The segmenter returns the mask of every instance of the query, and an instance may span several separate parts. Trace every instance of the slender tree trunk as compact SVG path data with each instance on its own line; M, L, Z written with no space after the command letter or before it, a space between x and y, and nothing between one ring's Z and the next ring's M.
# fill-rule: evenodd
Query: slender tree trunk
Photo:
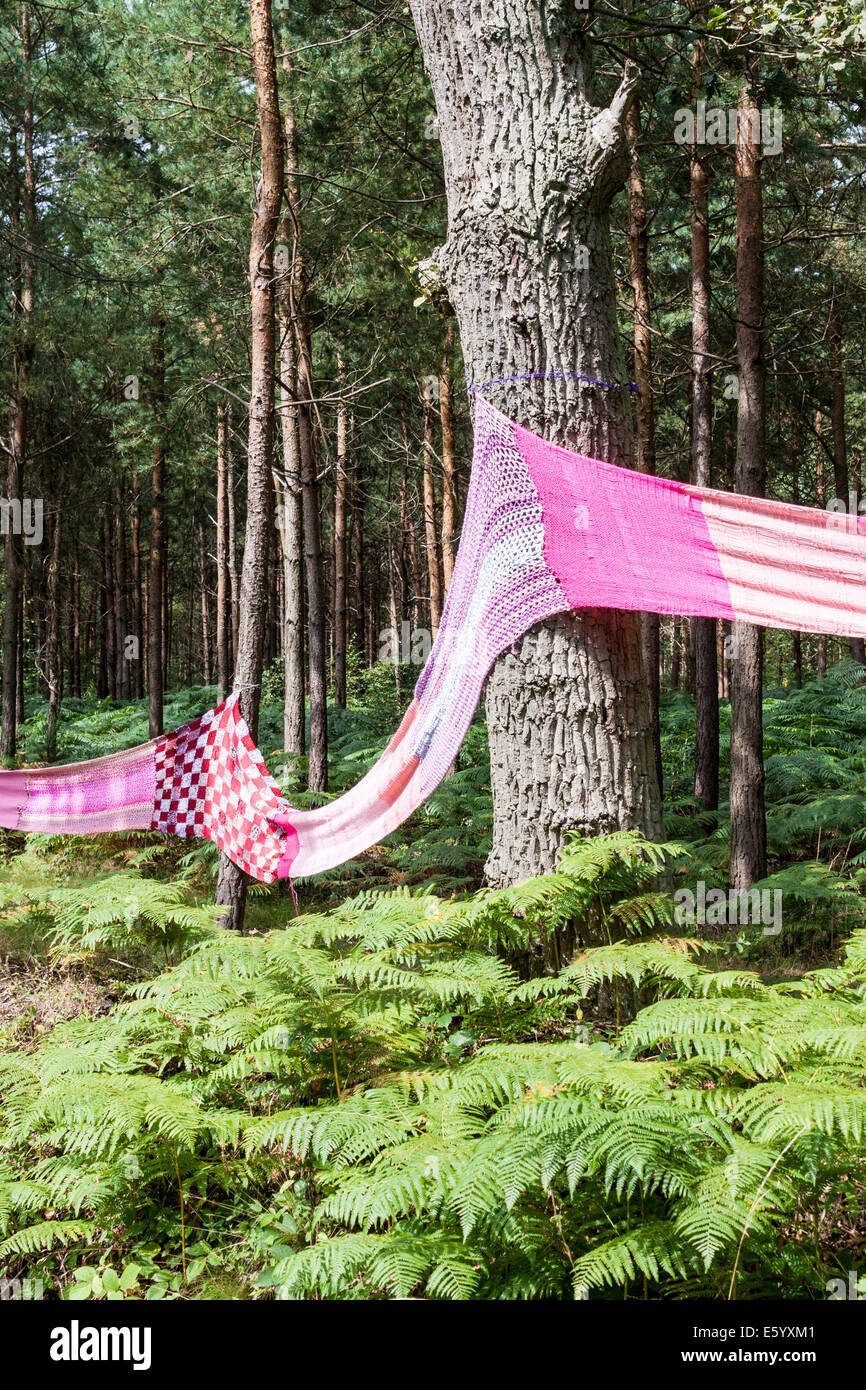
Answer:
M711 303L709 218L708 207L709 159L696 144L692 149L690 164L691 238L692 372L691 379L691 479L694 486L711 487L712 411L710 359L711 336L710 307ZM692 619L692 638L695 666L696 739L694 791L696 799L708 810L717 810L719 802L719 678L717 655L717 623L713 618ZM702 77L706 67L706 40L702 35L693 44L693 70L695 99L700 95ZM693 10L701 8L699 0Z
M247 482L247 513L240 599L240 619L233 688L240 692L241 709L254 739L257 735L262 675L272 514L273 433L275 408L275 332L274 249L284 185L284 157L270 0L250 0L249 6L261 152L261 170L256 192L249 258L252 333ZM238 930L243 929L247 884L247 876L225 854L221 855L216 901L228 908L222 925Z
M441 427L443 484L441 535L442 557L443 598L447 598L452 576L457 545L456 513L458 500L457 485L456 428L453 382L454 320L448 320L439 381L439 403Z
M298 422L296 349L292 317L291 286L289 278L285 273L278 278L277 291L280 343L282 474L279 478L280 520L283 566L284 749L302 756L306 747L304 649L304 544L299 426ZM284 225L279 233L283 244L289 234Z
M134 659L132 667L133 694L136 699L142 699L144 692L144 637L140 524L139 485L138 471L133 467L131 474L130 545L131 550L132 586L131 590L132 608L132 635L135 640Z
M348 407L342 399L338 405L334 521L334 600L333 611L334 633L334 684L336 705L345 709L347 696L346 676L347 618L347 523L348 501ZM342 357L338 353L338 369L342 385L345 374Z
M132 693L131 666L126 654L126 636L129 629L128 606L128 562L125 526L125 505L123 489L118 487L115 517L115 534L113 558L115 585L115 656L117 664L117 685L119 698L128 699Z
M47 577L46 600L47 611L46 674L48 689L48 707L46 723L46 758L49 763L55 761L57 753L57 728L62 692L62 653L60 637L60 581L61 521L62 507L55 489L55 510L51 532L51 550Z
M164 641L165 637L163 615L165 574L164 568L165 404L165 357L163 320L157 317L152 348L152 408L154 433L151 474L151 515L148 584L147 666L150 738L162 735L165 673Z
M443 0L411 0L411 8L436 100L448 198L448 240L432 257L457 316L467 373L476 382L539 370L577 372L608 382L623 383L626 372L618 337L608 204L629 174L624 122L638 77L631 67L606 111L591 105L591 54L584 16L573 7L541 5L540 0L490 0L481 26L473 7L456 7ZM537 627L497 663L486 685L494 818L488 880L499 885L552 869L564 834L573 828L590 834L638 825L654 837L661 832L659 792L642 660L639 615L599 609L566 615ZM599 389L563 375L534 384L510 381L491 389L491 398L506 414L553 441L623 466L633 462L629 413L625 392Z
M102 622L103 661L105 673L106 693L110 699L117 699L116 629L114 610L115 597L112 560L111 518L110 509L102 515L101 526L102 594L103 613Z
M71 618L69 632L69 652L70 690L74 696L80 698L82 693L81 664L81 581L80 558L78 539L77 534L73 540L72 582L70 588Z
M436 469L436 462L433 433L434 405L430 381L425 379L423 387L424 429L422 468L424 515L429 605L429 621L432 635L435 640L441 620L442 594L436 528L436 506L434 476Z
M815 418L816 448L816 500L817 506L823 509L826 505L825 470L823 440L823 411L817 410ZM827 634L819 634L817 641L817 674L821 679L826 675L827 663Z
M32 48L29 7L25 3L20 10L20 32L23 81L25 85L22 122L23 154L23 180L19 176L18 131L13 127L10 131L12 266L12 374L6 490L7 500L23 499L25 463L29 440L30 385L34 358L33 326L35 303L35 244L37 229L37 195L34 150L34 113L31 83ZM23 672L19 670L19 626L23 619L21 593L25 566L23 540L11 524L4 538L4 609L3 632L2 715L0 722L0 758L7 763L15 759L18 717L23 714Z
M745 79L739 100L735 172L737 219L737 349L738 371L736 491L751 496L763 496L765 488L764 250L759 111L752 82ZM766 826L765 822L762 714L763 641L761 628L737 620L732 625L733 646L730 679L731 701L731 886L741 890L766 876Z
M630 150L629 192L630 214L630 264L633 298L635 383L639 389L637 400L637 469L644 473L656 475L656 461L654 395L652 368L651 306L649 287L649 230L644 181L640 165L638 146L640 135L640 104L637 98L629 109L626 119ZM661 751L660 716L659 639L660 623L658 614L642 613L641 618L641 650L649 701L651 728L660 798L663 794L664 783Z
M227 417L227 432L228 450L226 464L227 499L228 505L228 565L231 615L230 636L231 642L229 670L233 671L236 665L238 649L240 620L240 585L237 567L237 540L233 454L231 450L230 411Z
M199 521L198 531L199 551L200 591L202 635L202 659L204 684L209 687L211 680L210 635L208 585L207 549L205 542L204 527L203 522Z
M354 573L354 596L355 604L354 641L359 656L363 657L366 651L365 630L365 550L364 523L364 501L361 456L360 451L356 450L354 456L352 499L352 518Z
M403 445L403 480L401 490L401 528L405 552L408 556L411 569L412 591L412 607L416 625L423 589L423 585L419 552L416 540L413 509L410 504L409 489L409 480L411 472L411 451L405 407L401 403L401 418ZM408 597L409 586L407 581L406 592Z
M306 268L303 255L302 212L296 142L294 110L290 98L286 104L285 131L286 170L286 193L293 227L292 272L290 279L291 319L294 332L299 396L298 425L306 580L310 715L308 759L308 785L311 790L327 790L328 782L326 607L322 552L318 446L313 417L314 386L312 364L312 338L307 302ZM285 57L284 66L290 77L292 70L290 58Z
M218 703L224 700L228 691L230 678L229 649L229 638L231 618L230 603L230 584L228 558L228 457L229 445L227 411L225 404L219 403L217 409L217 446L216 557L217 580L216 593L216 640L217 696Z
M848 509L850 485L847 450L846 429L846 395L842 353L842 332L841 319L835 286L830 286L831 305L829 331L829 353L832 388L832 407L831 418L834 460L834 479L837 497ZM866 662L866 643L862 637L850 637L849 644L851 656L860 663ZM856 526L857 508L859 499L855 490L851 512Z
M799 417L794 416L791 426L791 440L792 452L791 456L792 478L792 500L795 505L799 505L801 501L799 481L799 463L802 446L802 432L800 426ZM792 635L794 676L796 688L801 688L803 675L802 654L802 633L796 630Z

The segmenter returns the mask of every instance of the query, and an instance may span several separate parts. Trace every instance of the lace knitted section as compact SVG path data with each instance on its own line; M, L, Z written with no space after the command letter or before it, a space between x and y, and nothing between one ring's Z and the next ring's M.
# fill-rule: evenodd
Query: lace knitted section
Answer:
M515 440L514 425L479 398L477 403L473 465L459 550L437 638L416 686L415 696L397 733L376 765L352 790L324 807L290 813L290 825L297 835L298 855L291 861L288 851L278 872L306 876L332 868L380 841L412 813L441 781L458 752L479 701L486 676L497 657L538 621L570 609L564 590L545 564L543 510L526 462Z
M514 425L479 397L476 406L473 468L458 556L437 639L414 691L418 706L413 745L420 762L421 789L426 797L442 780L458 751L479 702L485 679L497 657L537 622L571 608L567 596L543 559L545 535L541 501L515 437Z

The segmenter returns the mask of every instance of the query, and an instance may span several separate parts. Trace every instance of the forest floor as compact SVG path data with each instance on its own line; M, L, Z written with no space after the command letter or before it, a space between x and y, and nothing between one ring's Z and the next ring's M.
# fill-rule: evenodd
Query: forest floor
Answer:
M286 885L252 887L246 935L226 941L214 924L214 846L138 833L89 839L4 834L0 875L0 1092L9 1103L0 1128L0 1251L65 1297L409 1297L567 1297L571 1285L611 1297L643 1270L657 1296L723 1293L748 1207L768 1190L774 1200L742 1248L742 1297L815 1296L830 1273L853 1262L866 1234L862 1175L866 1161L865 1005L866 714L861 669L845 664L803 689L767 692L765 726L770 875L763 887L782 896L781 930L677 925L657 872L693 890L727 885L727 815L700 813L690 793L695 717L688 696L666 695L662 712L668 845L659 851L626 834L566 845L559 873L514 889L479 894L492 823L484 725L476 719L454 777L382 847L298 890L300 918ZM386 743L398 716L392 673L360 677L349 709L332 711L331 796L357 781ZM515 1097L543 1097L564 1128L584 1123L584 1086L606 1100L590 1128L544 1160L560 1175L547 1197L534 1156L485 1158ZM70 761L128 746L146 736L144 707L78 700L64 706L58 760ZM559 929L596 918L599 907L614 935L525 980L507 962L545 954ZM279 750L280 699L265 700L259 743L293 804L312 804L299 767ZM166 720L176 725L208 708L214 692L199 688L171 695ZM23 758L37 763L45 711L33 705L24 731ZM640 1189L658 1239L633 1229L629 1193ZM458 1226L428 1185L446 1162ZM707 1207L715 1163L742 1175ZM667 1121L651 1107L692 1094L664 1144ZM587 1165L579 1202L570 1192L574 1142ZM722 707L722 775L727 776L728 710ZM429 1111L449 1139L442 1149L428 1132ZM726 1139L718 1115L737 1117ZM653 1118L633 1130L641 1104Z

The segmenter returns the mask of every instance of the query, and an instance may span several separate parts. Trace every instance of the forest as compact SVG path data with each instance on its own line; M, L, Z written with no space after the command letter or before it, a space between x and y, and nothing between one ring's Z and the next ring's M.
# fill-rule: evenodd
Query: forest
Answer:
M825 1302L866 1298L866 577L866 346L866 0L627 0L63 0L1 0L0 21L1 468L0 921L0 1298L51 1302L356 1301ZM560 523L539 479L555 467L640 500L599 539L582 503ZM174 756L209 798L204 822L153 791ZM737 575L762 564L749 608L732 576L735 512L777 539L744 541ZM127 800L88 773L42 814L62 769L101 758ZM732 600L704 602L690 567L717 555ZM548 582L546 607L501 585ZM569 590L555 547L585 564ZM693 527L688 552L660 499Z

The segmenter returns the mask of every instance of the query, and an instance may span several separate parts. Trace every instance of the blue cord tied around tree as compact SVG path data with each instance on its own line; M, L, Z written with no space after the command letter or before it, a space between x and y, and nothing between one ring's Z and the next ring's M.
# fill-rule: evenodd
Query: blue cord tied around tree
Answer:
M492 386L509 382L548 379L571 379L612 391L627 391L634 394L640 394L640 389L636 383L630 382L623 384L611 383L572 371L553 370L518 374L492 379L479 386L473 385L467 374L466 379L467 392L481 394Z

